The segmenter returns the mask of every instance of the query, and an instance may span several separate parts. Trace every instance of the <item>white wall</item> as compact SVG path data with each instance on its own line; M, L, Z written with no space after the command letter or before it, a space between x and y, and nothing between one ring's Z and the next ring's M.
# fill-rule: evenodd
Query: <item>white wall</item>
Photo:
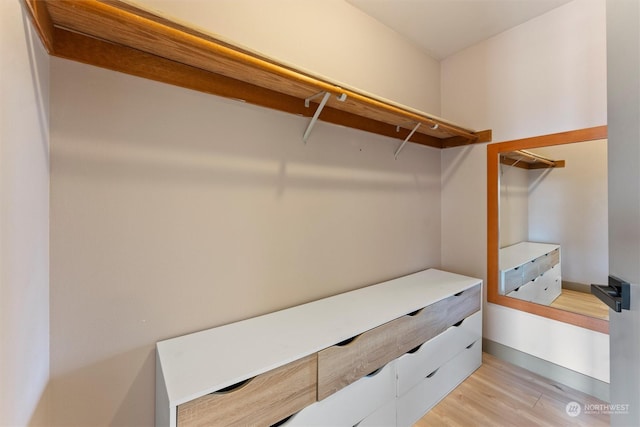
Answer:
M215 0L137 0L143 7L185 22L231 41L313 73L421 110L436 115L440 114L440 64L398 34L343 0Z
M41 399L49 377L49 154L48 120L49 59L26 17L18 0L0 1L0 112L0 425L24 425L41 423L46 415L46 404Z
M148 425L153 424L155 341L238 320L395 277L440 264L440 151L411 144L396 161L392 155L400 141L318 122L306 146L301 141L306 119L54 58L52 62L51 291L51 425ZM287 1L265 1L167 2L144 1L173 16L208 27L225 37L277 58L410 105L438 114L440 103L439 65L382 25L341 0Z
M499 240L499 247L501 248L528 240L529 204L529 171L524 169L501 164L499 171L500 194L499 209L499 225L500 229Z
M607 284L609 271L608 238L607 156L607 140L597 140L586 142L549 147L535 151L552 159L566 160L565 168L534 170L530 172L528 229L530 241L557 243L561 245L562 253L562 280L587 285L594 283Z
M51 360L53 425L149 425L153 422L155 341L246 318L417 271L440 263L440 154L435 148L409 145L396 161L392 154L399 141L319 122L306 145L300 140L308 119L140 79L63 60L52 59Z
M148 425L153 424L155 341L238 320L359 287L440 264L440 155L437 149L410 144L395 161L392 154L401 141L318 122L305 147L300 138L309 120L54 58L52 62L51 177L51 404L53 425ZM380 24L341 0L280 1L263 1L148 2L179 18L209 26L222 35L278 58L350 83L391 98L439 114L439 65Z
M603 0L577 0L450 57L442 61L442 115L452 120L462 122L479 129L492 128L495 142L607 124L605 7ZM442 219L442 263L444 268L486 278L486 147L481 145L442 151ZM486 320L485 337L494 341L604 381L609 379L608 336L563 324L504 307L488 304L485 311Z

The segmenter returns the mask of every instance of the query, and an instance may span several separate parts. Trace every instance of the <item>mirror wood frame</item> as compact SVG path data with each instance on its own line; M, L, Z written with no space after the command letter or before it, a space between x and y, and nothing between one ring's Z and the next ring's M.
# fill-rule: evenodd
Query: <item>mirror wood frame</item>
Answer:
M609 322L605 320L513 298L502 295L498 293L499 268L499 156L502 152L551 146L603 139L607 139L607 125L595 127L498 143L487 145L487 279L487 301L493 303L599 332L609 334Z

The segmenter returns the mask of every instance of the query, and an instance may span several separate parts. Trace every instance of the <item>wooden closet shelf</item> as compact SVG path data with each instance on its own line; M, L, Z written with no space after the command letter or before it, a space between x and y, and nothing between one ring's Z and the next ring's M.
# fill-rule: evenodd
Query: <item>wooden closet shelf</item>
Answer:
M332 94L320 116L320 120L404 140L416 124L422 124L408 141L439 148L444 148L491 141L491 130L476 132L459 126L437 117L426 114L304 72L202 33L118 0L24 0L46 48L52 55L183 87L308 117L316 113L317 101L306 108L303 100L323 91ZM346 100L340 101L338 97L346 94Z
M565 160L553 160L529 151L521 150L517 150L515 151L501 153L500 158L500 163L507 165L527 169L565 168Z

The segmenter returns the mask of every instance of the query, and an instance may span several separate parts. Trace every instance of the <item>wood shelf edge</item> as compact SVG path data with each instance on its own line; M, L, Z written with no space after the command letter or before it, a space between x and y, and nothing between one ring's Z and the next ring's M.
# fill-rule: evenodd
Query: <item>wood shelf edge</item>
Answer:
M96 0L22 0L27 7L40 36L52 55L212 94L245 101L262 106L305 116L312 115L301 105L301 100L315 90L325 90L337 95L345 93L353 109L349 110L335 102L320 115L320 120L400 139L405 138L409 131L396 131L396 119L423 124L409 142L440 148L491 141L491 131L474 132L426 114L419 114L415 111L318 78L230 44L117 0L100 1ZM299 90L307 90L305 95L293 95L278 87L269 87L205 69L202 58L216 54L235 66L251 67L267 76L271 75ZM175 43L198 58L199 63L178 49L171 51L157 47L153 40L161 40L166 44ZM123 49L128 51L125 60L109 52ZM100 50L92 53L87 44L102 45ZM204 82L203 72L216 83L210 86ZM129 31L126 36L117 28L134 28L139 31ZM354 113L353 103L361 110ZM202 74L195 79L194 74ZM437 124L437 130L431 128Z

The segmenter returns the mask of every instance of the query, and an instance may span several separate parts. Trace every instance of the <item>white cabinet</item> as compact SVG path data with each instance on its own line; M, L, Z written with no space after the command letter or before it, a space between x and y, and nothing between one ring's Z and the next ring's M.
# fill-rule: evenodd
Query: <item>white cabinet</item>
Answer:
M467 347L481 339L482 331L482 313L478 312L466 318L459 325L450 327L446 331L399 358L397 366L397 396L402 396L440 367L463 351Z
M156 426L236 425L331 426L373 426L406 425L407 420L425 412L481 364L481 312L482 286L480 280L438 270L430 269L404 277L247 320L164 341L157 343L156 386Z
M397 360L397 426L411 426L469 375L481 365L482 329L482 313L478 312L466 318L458 325L450 327L445 332L423 344L412 352L405 354Z
M377 409L394 400L395 396L396 370L395 360L377 371L360 379L332 395L309 406L290 418L290 419L281 426L294 427L317 426L321 427L332 426L345 426L350 427L358 424L377 411Z
M500 249L500 284L499 288L500 294L519 299L546 305L550 304L561 294L561 270L560 245L530 242L522 242L505 248Z
M404 394L398 397L397 404L397 426L411 426L481 365L481 340L478 340L463 350L450 360L424 377L417 385Z

